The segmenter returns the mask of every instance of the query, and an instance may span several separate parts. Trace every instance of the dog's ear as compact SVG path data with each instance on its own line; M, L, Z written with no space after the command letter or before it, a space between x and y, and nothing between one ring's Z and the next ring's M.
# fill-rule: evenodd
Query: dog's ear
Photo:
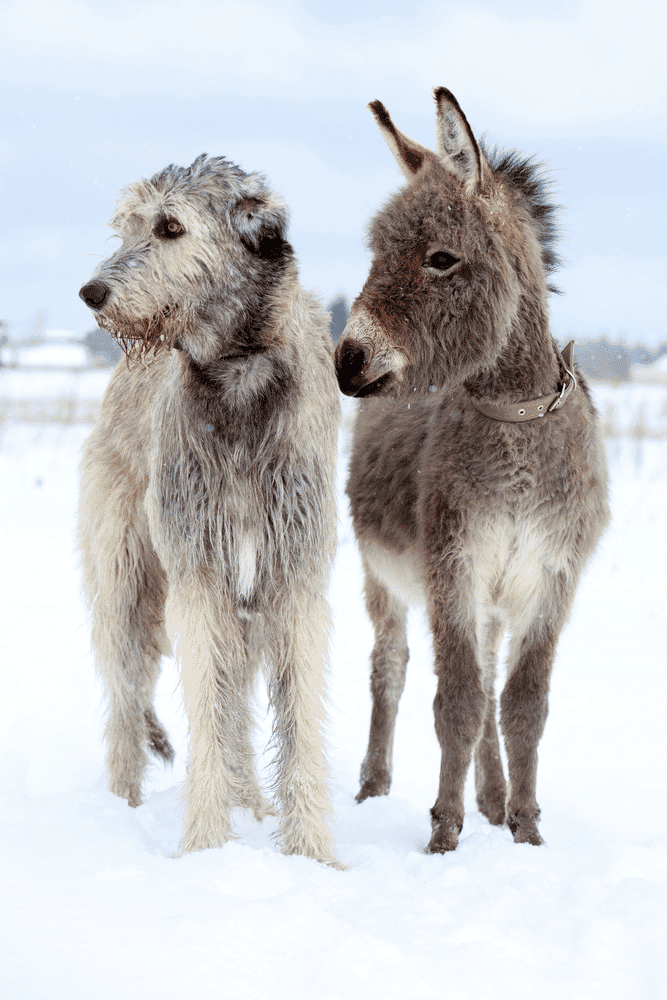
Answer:
M273 203L262 197L248 195L237 201L232 214L232 220L242 242L248 251L264 260L275 261L293 256L293 250L286 238L288 220L286 208L281 204Z

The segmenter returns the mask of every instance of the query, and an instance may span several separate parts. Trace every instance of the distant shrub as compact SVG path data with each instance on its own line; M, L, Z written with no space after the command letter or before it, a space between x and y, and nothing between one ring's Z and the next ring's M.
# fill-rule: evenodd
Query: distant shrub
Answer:
M575 343L575 358L582 371L592 379L621 382L629 379L631 365L636 364L650 364L667 352L667 344L662 344L654 352L642 346L630 348L624 345L611 343L602 337L597 342Z
M331 314L330 327L330 333L334 346L338 341L347 323L349 312L349 306L346 296L341 294L331 301L327 307L327 311Z
M98 363L109 365L115 365L123 356L123 352L115 340L106 330L97 327L85 335L83 342L86 349L91 358Z

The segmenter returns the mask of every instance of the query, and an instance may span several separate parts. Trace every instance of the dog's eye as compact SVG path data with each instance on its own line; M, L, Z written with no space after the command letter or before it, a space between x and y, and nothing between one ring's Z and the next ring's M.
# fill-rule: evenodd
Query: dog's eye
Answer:
M447 271L461 260L452 254L444 251L436 251L431 256L426 258L422 266L429 267L442 271Z
M171 239L179 237L185 233L185 229L177 219L165 219L157 226L157 235L164 238Z

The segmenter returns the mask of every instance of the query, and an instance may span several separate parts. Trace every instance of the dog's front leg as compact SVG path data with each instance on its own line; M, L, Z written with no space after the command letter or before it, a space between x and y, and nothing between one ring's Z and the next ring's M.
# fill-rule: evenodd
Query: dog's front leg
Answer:
M242 624L225 594L208 590L202 579L189 579L171 587L167 606L167 622L180 667L189 726L189 755L185 790L186 806L184 829L178 854L220 846L233 837L230 811L240 797L242 776L247 772L248 763L244 758L248 744L241 736L248 728L245 672L247 668L247 658Z
M278 750L276 788L281 817L277 841L283 853L304 855L338 868L332 836L326 824L326 817L331 811L328 788L328 776L323 743L325 681L328 665L329 607L324 599L309 595L287 608L283 605L280 618L276 616L271 623L271 662L269 668L269 690L275 717L275 741Z

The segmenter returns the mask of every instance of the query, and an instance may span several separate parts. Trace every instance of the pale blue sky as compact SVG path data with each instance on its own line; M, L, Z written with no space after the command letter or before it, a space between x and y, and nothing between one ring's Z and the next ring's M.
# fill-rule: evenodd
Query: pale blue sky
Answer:
M25 331L38 310L48 311L48 326L83 332L92 326L90 314L76 294L98 258L110 252L107 223L120 187L171 162L187 164L201 151L225 155L248 170L262 170L292 206L291 232L305 282L328 300L340 289L355 297L369 268L363 240L365 221L401 179L365 105L380 97L401 129L425 145L433 143L434 121L431 87L442 84L454 91L478 136L546 159L563 212L565 266L556 279L566 294L552 302L553 329L558 338L592 339L602 332L652 344L667 339L667 259L664 236L667 208L664 164L667 151L667 17L663 3L652 1L586 0L568 3L399 3L392 0L337 4L322 0L143 2L139 0L2 0L0 20L4 51L0 64L0 316Z

